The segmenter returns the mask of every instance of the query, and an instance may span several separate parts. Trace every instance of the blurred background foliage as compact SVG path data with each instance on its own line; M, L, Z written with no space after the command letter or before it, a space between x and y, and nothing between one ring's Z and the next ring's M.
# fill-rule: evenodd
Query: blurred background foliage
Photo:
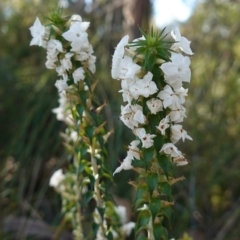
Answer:
M185 153L190 162L188 166L174 169L177 177L184 175L186 180L175 185L173 190L175 202L170 237L181 238L186 231L195 240L238 240L240 235L239 223L240 217L240 143L239 139L240 127L240 27L239 22L240 0L201 0L196 4L194 13L188 21L181 25L181 33L192 41L192 48L195 53L192 58L192 79L189 88L189 96L186 105L188 116L184 123L185 128L195 141L179 144L179 148ZM41 48L29 46L30 36L29 28L37 15L44 24L48 22L43 18L57 7L59 1L37 0L1 0L0 5L0 118L1 143L0 152L0 239L72 239L71 232L68 226L64 225L60 211L60 198L48 185L51 174L57 169L66 165L68 160L63 148L59 134L64 130L63 124L57 121L51 111L57 105L58 94L53 84L57 77L55 73L45 69L45 51ZM152 3L148 0L122 0L62 1L62 5L68 3L68 7L64 10L64 14L80 14L84 20L91 22L89 33L98 60L97 75L100 81L98 92L101 99L109 102L105 114L108 121L108 128L115 131L109 142L109 164L114 171L119 161L125 157L127 144L132 140L132 136L118 119L122 97L117 93L120 83L112 80L110 75L111 59L115 46L123 35L129 34L132 39L139 36L138 26L145 30L152 25ZM134 194L127 182L135 177L131 171L125 171L115 176L116 184L111 190L117 202L128 207L130 219L134 220L130 210Z

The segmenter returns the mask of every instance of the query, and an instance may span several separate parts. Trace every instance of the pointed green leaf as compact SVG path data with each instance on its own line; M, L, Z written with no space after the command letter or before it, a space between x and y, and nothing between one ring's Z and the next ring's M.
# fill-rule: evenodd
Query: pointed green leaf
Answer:
M151 197L154 190L158 184L158 174L156 173L149 173L146 178L146 181L149 189L150 195Z
M165 216L168 220L168 221L171 226L171 222L172 208L170 207L163 207L162 209L161 207L160 215L161 215Z
M79 91L79 96L82 101L85 106L86 104L86 102L88 97L88 93L87 92L83 90L84 91Z
M82 116L85 109L85 107L83 105L79 104L77 104L76 109L79 116L82 121Z
M110 240L114 240L113 235L111 231L109 231L107 235L107 239Z
M160 224L154 224L153 226L153 230L154 236L156 240L158 239L159 240L168 240L168 233L166 229Z
M171 198L171 186L168 182L164 182L160 184L161 188L161 193L167 196L167 198L170 202Z
M137 227L137 235L139 231L145 228L147 228L147 226L149 222L151 217L151 213L147 210L143 210L138 214Z
M152 198L150 203L149 206L150 211L151 211L152 217L153 223L154 221L156 216L161 208L161 200L158 198Z
M141 168L145 168L145 161L141 160L134 159L132 162L132 166L135 167Z
M99 213L103 221L104 218L105 208L97 207Z
M138 208L146 202L150 201L149 200L149 196L148 187L145 183L141 183L137 188L137 190L135 200L135 205L136 209Z
M87 137L88 137L91 141L93 136L94 130L94 126L88 126L86 127L85 128L85 132Z
M144 148L142 149L143 157L144 162L145 160L145 166L147 170L149 164L153 157L154 153L154 148L152 147L150 148Z
M84 196L85 204L88 204L89 202L93 197L93 192L91 191L86 191L88 192L83 195Z
M159 152L157 155L159 156L157 158L160 165L162 169L167 177L167 178L169 177L169 173L172 172L172 164L169 159L165 154L161 154L160 156Z

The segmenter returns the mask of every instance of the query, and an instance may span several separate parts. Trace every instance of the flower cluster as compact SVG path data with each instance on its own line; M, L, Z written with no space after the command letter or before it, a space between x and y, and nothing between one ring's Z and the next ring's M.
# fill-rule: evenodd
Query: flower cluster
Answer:
M154 144L154 138L159 134L165 137L164 144L158 151L164 153L172 158L174 163L178 166L187 164L187 161L175 145L179 140L192 139L183 128L180 123L186 118L184 104L188 89L183 88L183 82L190 82L191 74L190 67L190 59L186 54L190 55L193 54L190 48L190 42L186 38L181 36L179 30L175 29L171 34L174 41L170 48L170 55L169 62L158 58L155 62L159 65L160 71L158 76L154 76L154 72L144 69L141 57L138 53L138 48L143 47L138 42L144 41L148 42L144 35L141 39L136 39L131 43L128 42L129 36L124 36L117 46L112 59L112 79L121 80L121 91L123 100L127 104L121 107L121 113L120 118L125 125L132 130L139 140L134 141L130 144L127 156L123 161L120 167L116 169L115 174L123 169L127 170L132 168L132 160L136 159L140 159L140 151L138 147L140 143L142 148L151 148ZM148 125L152 125L151 118L154 114L161 116L158 123L155 127L157 131L154 134L153 131L148 132ZM160 76L164 76L164 81L160 81Z
M90 22L83 22L81 16L77 15L73 15L69 21L65 23L66 31L62 33L56 26L52 26L54 30L58 33L57 37L54 35L50 34L49 26L47 27L43 26L37 17L33 25L30 29L33 38L30 45L37 45L46 48L47 52L47 60L45 64L48 69L55 69L58 74L59 78L54 85L58 88L59 93L60 92L67 90L72 83L76 84L81 81L85 78L85 73L86 69L90 70L93 74L95 71L95 64L96 58L93 54L93 49L91 44L89 43L88 38L87 30L89 26ZM79 61L79 67L74 67L71 60L72 59L76 60L74 61Z

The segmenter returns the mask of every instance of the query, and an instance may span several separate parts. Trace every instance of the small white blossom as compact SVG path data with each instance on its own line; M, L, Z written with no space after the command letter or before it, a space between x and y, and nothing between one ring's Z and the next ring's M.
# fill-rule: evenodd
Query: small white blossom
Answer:
M33 25L29 28L32 36L33 38L30 43L30 46L35 45L37 45L45 48L46 46L46 40L44 39L45 37L46 30L44 26L41 23L38 17L37 17Z
M172 157L177 157L182 156L182 155L181 151L178 150L176 146L171 143L167 143L165 144L164 144L160 151L161 153L162 151L166 154L171 156Z
M73 22L69 30L63 33L62 35L66 40L71 42L71 47L72 47L71 51L75 51L76 52L81 51L82 48L89 45L88 39L88 35L86 32L86 31L88 28L90 23L89 22L85 22L75 21L77 22Z
M180 105L180 100L177 95L172 89L169 85L166 85L163 90L161 90L157 96L159 98L163 101L163 104L164 108L170 107L172 105L177 106L178 109Z
M85 73L83 68L81 67L77 69L73 72L72 76L73 75L74 82L76 85L79 81L84 80L85 76Z
M163 110L163 106L162 101L156 98L151 98L153 99L148 100L146 103L149 109L152 114L156 114L158 112Z
M182 106L181 106L177 109L172 109L172 110L169 114L170 119L172 122L179 123L183 121L183 119L187 116L185 115L186 109Z
M58 90L58 92L61 92L68 89L68 85L67 82L62 79L60 79L56 81L55 85Z
M167 116L161 120L158 126L155 127L160 131L162 135L166 135L165 134L166 129L170 126L169 121L169 116Z
M182 54L176 53L172 53L171 58L171 62L163 63L160 68L161 68L164 73L165 81L170 85L176 90L180 88L182 86L182 82L190 82L191 74L190 67L189 69L190 64L190 60L189 57L183 56Z
M158 89L154 81L152 81L153 74L150 72L149 72L142 78L144 79L138 79L134 84L129 87L129 90L134 98L137 99L138 99L139 96L143 96L143 97L147 98L151 95L152 95L158 91Z
M139 124L144 124L146 120L146 117L143 115L142 108L140 105L133 105L127 104L125 107L121 106L121 114L120 118L126 126L127 126L131 129L134 129L136 126L137 128Z
M132 169L132 161L134 158L139 160L140 159L139 150L138 146L140 142L139 140L135 140L130 143L129 150L126 157L121 164L115 171L113 174L114 175L119 172L123 170L128 170Z
M96 65L95 64L96 60L96 56L90 55L88 59L88 69L93 73L95 73L96 69Z
M57 115L56 116L57 120L62 121L64 121L66 124L71 125L73 124L71 117L70 105L69 104L66 93L65 91L61 91L59 94L59 100L58 98L59 106L56 108L52 109L52 112ZM60 81L62 81L61 79Z
M139 72L141 68L138 64L134 63L132 58L126 55L125 55L123 59L122 58L121 63L119 67L119 78L122 79L130 80L135 79L135 75Z
M53 58L57 56L59 52L63 52L63 50L62 43L58 40L54 39L50 39L47 43L47 47L48 55L49 53L52 57Z
M178 42L174 43L172 47L170 47L174 50L180 49L184 52L189 55L192 55L193 53L190 47L190 43L191 43L189 40L184 37L182 37L178 28L177 28L171 32L171 34L174 40Z
M142 147L144 148L148 148L152 147L154 142L153 139L153 138L157 136L153 134L152 135L145 132L147 131L143 128L138 128L136 129L135 130L136 135L140 138L140 139L142 143Z
M172 125L171 128L171 140L174 144L180 140L182 137L182 139L184 142L186 138L187 139L192 140L192 139L182 127L182 125L176 124L174 125Z
M62 169L58 169L60 170L55 171L51 177L49 183L49 184L51 187L55 187L56 188L60 186L61 182L65 179L65 175L63 173Z
M71 57L75 54L71 53L66 53L63 59L60 60L61 64L63 69L68 70L72 69L72 66Z
M127 35L125 36L124 36L118 44L113 55L112 61L112 65L111 74L113 79L119 79L120 75L120 69L121 64L124 54L124 47L128 44L129 36Z

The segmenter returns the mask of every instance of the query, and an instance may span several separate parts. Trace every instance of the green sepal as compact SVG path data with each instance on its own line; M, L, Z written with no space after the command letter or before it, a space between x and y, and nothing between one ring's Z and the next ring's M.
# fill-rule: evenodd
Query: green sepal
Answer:
M157 198L151 198L151 201L149 205L149 208L151 212L152 216L152 220L154 223L155 218L160 210L161 208L161 199Z
M145 162L145 169L148 169L149 164L153 157L154 153L154 148L152 147L150 148L142 148L143 158L143 159Z
M160 223L158 224L153 224L153 230L154 236L156 240L168 240L168 232Z
M146 182L148 186L150 194L150 196L152 196L154 189L157 187L158 183L158 174L156 173L149 173L146 178Z

